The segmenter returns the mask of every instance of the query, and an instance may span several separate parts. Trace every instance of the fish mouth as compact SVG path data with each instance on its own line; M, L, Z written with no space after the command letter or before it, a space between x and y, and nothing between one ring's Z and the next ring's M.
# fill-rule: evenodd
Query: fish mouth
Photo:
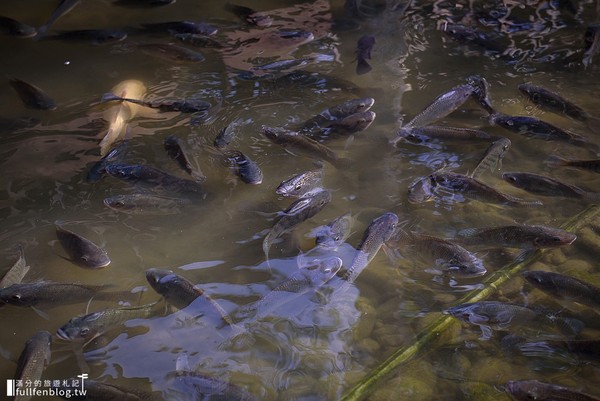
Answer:
M72 338L61 328L59 328L56 333L57 337L58 337L63 340L68 341L72 341Z

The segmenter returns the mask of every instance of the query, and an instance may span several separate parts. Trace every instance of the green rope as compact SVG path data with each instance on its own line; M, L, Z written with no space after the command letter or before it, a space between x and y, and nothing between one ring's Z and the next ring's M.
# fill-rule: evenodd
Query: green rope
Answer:
M364 400L375 388L377 384L393 372L401 365L409 361L415 356L421 352L437 338L446 328L454 323L455 319L448 315L441 317L417 335L416 341L411 345L402 347L377 367L344 395L340 401L353 401ZM485 299L494 293L500 286L513 277L525 267L538 260L546 252L551 250L542 250L538 249L522 261L514 262L502 268L483 281L484 288L472 292L464 296L458 303L467 303L478 302ZM595 217L600 211L600 206L592 205L582 212L568 220L561 228L567 231L577 231Z

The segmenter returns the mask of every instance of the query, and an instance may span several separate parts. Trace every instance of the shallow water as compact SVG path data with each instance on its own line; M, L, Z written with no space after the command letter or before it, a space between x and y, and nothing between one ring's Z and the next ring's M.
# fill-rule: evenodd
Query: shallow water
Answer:
M581 200L541 197L543 208L516 208L455 199L421 204L408 203L408 187L416 179L443 167L462 173L472 171L488 144L439 142L426 147L402 142L395 149L389 145L402 121L407 122L437 96L477 73L489 80L492 104L505 114L532 115L600 143L596 134L583 124L534 107L516 88L528 81L551 88L593 114L598 111L598 63L582 66L584 26L600 18L593 0L576 2L577 13L554 9L546 2L503 2L510 11L499 29L488 16L500 13L487 2L415 2L405 11L382 11L383 2L359 2L360 15L352 15L341 2L262 2L252 7L269 12L275 23L269 28L248 27L220 5L181 0L161 8L122 8L105 1L85 1L55 23L53 30L127 27L126 41L99 46L56 40L38 40L0 36L0 47L5 51L0 71L42 87L59 104L55 112L26 109L8 83L0 87L4 115L11 123L0 129L0 231L2 264L7 270L16 260L17 244L23 244L30 270L24 281L46 280L114 285L119 290L147 289L127 302L145 304L159 299L143 275L148 268L168 268L196 283L229 312L262 296L298 269L296 256L315 246L310 231L349 211L357 215L352 234L337 253L347 265L369 221L387 211L396 213L405 229L448 238L461 229L514 223L543 224L558 227L590 204ZM232 382L263 400L336 400L398 348L412 343L419 332L486 278L450 278L433 274L427 266L407 257L393 264L381 250L348 291L337 295L338 277L318 292L312 291L244 326L254 337L253 345L231 343L232 329L210 326L191 309L146 319L133 319L84 347L84 364L68 343L54 337L51 363L43 374L44 379L72 378L87 369L91 378L124 386L166 391L180 355L188 355L190 370ZM206 177L206 196L170 215L129 215L111 210L102 203L107 196L141 191L132 184L109 177L91 185L86 180L87 171L100 157L99 143L107 130L107 105L99 104L101 96L126 78L142 81L148 97L198 97L215 105L208 117L141 110L131 121L125 161L153 166L185 178L163 149L163 139L171 134L183 139ZM599 393L598 363L525 356L505 351L500 344L504 331L483 342L479 327L456 323L435 349L404 366L369 399L482 399L486 390L496 399L504 395L493 387L510 380L535 378ZM326 108L357 96L373 96L377 118L365 132L327 141L327 145L354 163L344 170L325 164L324 186L333 192L330 204L271 248L269 265L262 251L262 238L278 213L293 201L273 192L282 179L315 167L311 159L290 154L261 135L261 125L293 128ZM470 100L441 124L482 129L513 141L498 171L483 173L482 180L497 189L525 199L537 199L500 179L504 171L532 171L600 191L600 182L594 173L566 168L550 168L545 162L551 153L570 158L595 158L593 151L561 142L531 139L489 124L485 112ZM1 377L12 378L24 341L40 329L53 333L73 316L118 305L117 301L42 308L42 312L5 305L0 312ZM176 63L139 52L136 43L177 41L166 34L146 34L133 29L143 23L183 19L209 22L220 28L216 38L229 45L224 50L198 49L207 59L200 63ZM530 268L564 272L599 285L597 219L580 230L574 245L550 252ZM211 145L219 130L238 117L244 121L231 145L257 162L265 175L261 185L246 185L230 173ZM57 221L105 248L113 262L102 270L85 270L67 261L53 229ZM310 83L271 78L241 79L240 71L278 59L298 58L316 53L333 56L302 68L325 77ZM500 42L512 57L486 52L475 46L460 44L437 29L453 21L503 33ZM492 299L561 310L563 306L514 277ZM25 1L0 4L0 13L39 27L53 11L54 4ZM364 33L376 36L369 74L355 75L355 43ZM315 39L302 45L269 41L268 33L276 29L310 31ZM587 326L579 338L598 338L599 315L576 309ZM481 251L489 275L511 261L511 256ZM28 127L14 128L15 119L35 118Z

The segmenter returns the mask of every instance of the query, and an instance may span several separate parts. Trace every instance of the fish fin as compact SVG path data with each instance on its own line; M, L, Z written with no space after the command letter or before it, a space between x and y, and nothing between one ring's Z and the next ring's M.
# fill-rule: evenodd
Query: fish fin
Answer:
M100 102L102 103L110 101L121 101L122 99L122 98L111 92L107 92L102 95Z
M545 163L549 166L547 167L555 168L563 166L567 166L569 162L570 161L557 155L550 155L546 161Z
M480 337L481 340L490 340L493 336L493 332L490 326L484 325L480 325L480 327L482 334Z
M365 60L361 58L360 57L357 61L356 72L357 75L363 75L371 71L372 69L371 65Z
M596 133L600 133L600 118L594 117L588 117L585 122L587 126L592 132Z
M31 306L32 310L34 310L38 315L46 320L50 320L50 318L48 314L37 308L33 306Z

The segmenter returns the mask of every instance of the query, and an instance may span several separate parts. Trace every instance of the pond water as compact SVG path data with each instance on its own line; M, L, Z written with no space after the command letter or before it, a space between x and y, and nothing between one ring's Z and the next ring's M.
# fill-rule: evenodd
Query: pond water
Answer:
M1 73L40 86L57 102L55 111L26 108L8 82L0 87L3 114L0 123L0 253L4 272L17 260L19 243L31 268L23 282L50 281L110 286L126 294L113 300L34 308L7 306L0 308L0 377L13 378L17 360L26 340L41 329L53 333L52 358L42 377L49 380L72 378L86 371L92 380L153 392L156 399L202 399L173 388L177 367L234 384L261 400L338 400L397 350L413 344L423 331L472 291L480 291L485 280L520 256L517 251L476 250L489 272L479 277L455 277L437 273L412 253L393 261L381 249L349 288L336 291L343 279L336 277L322 288L307 291L258 318L238 322L252 341L233 342L235 329L213 324L194 308L162 308L152 317L128 320L83 346L64 341L53 334L74 316L120 306L147 304L162 299L148 284L145 274L149 268L170 269L199 287L229 313L257 300L298 270L298 257L315 246L314 229L349 211L355 218L350 237L335 252L348 267L369 223L387 211L397 214L402 229L448 239L466 228L535 223L559 228L593 205L590 200L534 195L513 187L500 177L506 171L535 172L600 192L600 182L595 172L549 165L551 154L570 159L595 159L594 145L600 145L595 127L542 109L523 96L516 86L525 82L545 86L598 117L599 56L584 65L586 27L600 18L596 1L413 1L409 4L378 1L253 1L251 7L271 17L271 26L250 25L223 7L223 3L183 0L161 7L125 7L108 0L85 0L55 22L43 39L0 35ZM600 364L568 354L526 355L507 345L509 333L531 340L572 338L557 330L498 330L486 339L478 326L454 321L435 341L380 382L367 397L372 400L509 399L500 389L508 380L538 379L600 395ZM491 135L508 137L512 144L495 170L484 172L479 179L498 190L527 200L540 199L544 206L524 208L464 199L460 194L424 203L409 203L408 190L414 181L441 169L466 174L474 169L490 141L435 141L427 144L389 143L398 130L439 95L461 84L474 74L489 81L491 105L503 114L533 116L588 138L585 147L562 141L534 139L489 123L488 114L472 99L435 124L484 130ZM290 176L315 168L315 160L288 152L262 135L262 125L293 130L327 108L355 97L373 97L376 120L364 131L332 138L322 142L351 163L338 168L324 162L323 186L331 192L331 201L321 211L272 244L268 263L262 249L263 237L293 200L274 193L278 185ZM190 179L163 149L166 136L177 135L205 177L202 195L176 208L173 214L128 214L106 207L103 199L119 194L148 193L153 189L106 176L94 183L87 179L88 170L101 158L100 142L122 112L124 136L128 137L119 163L148 165ZM548 270L572 275L599 286L600 218L590 217L576 226L574 244L546 252L526 270ZM574 339L598 339L600 316L586 308L562 303L531 287L516 273L487 299L548 309L582 321L586 326ZM207 113L164 112L124 103L101 103L102 95L128 80L140 81L126 88L146 99L172 98L201 99L212 104ZM70 262L56 237L56 223L104 247L112 262L102 269L84 269ZM264 177L259 185L247 185L234 175L212 143L220 131L235 120L240 121L229 148L242 151L260 166ZM166 30L149 32L141 24L183 20L208 22L219 30L213 36L223 48L197 48L178 40ZM21 1L0 3L0 14L39 28L60 2ZM115 29L127 32L127 39L102 45L56 38L57 32L81 29ZM141 44L174 43L202 53L204 62L188 62L152 55ZM491 35L500 50L458 40L442 31L454 23ZM375 37L368 74L356 75L356 43L364 34ZM252 68L274 61L307 57L307 64L279 72ZM280 35L301 30L313 35Z

